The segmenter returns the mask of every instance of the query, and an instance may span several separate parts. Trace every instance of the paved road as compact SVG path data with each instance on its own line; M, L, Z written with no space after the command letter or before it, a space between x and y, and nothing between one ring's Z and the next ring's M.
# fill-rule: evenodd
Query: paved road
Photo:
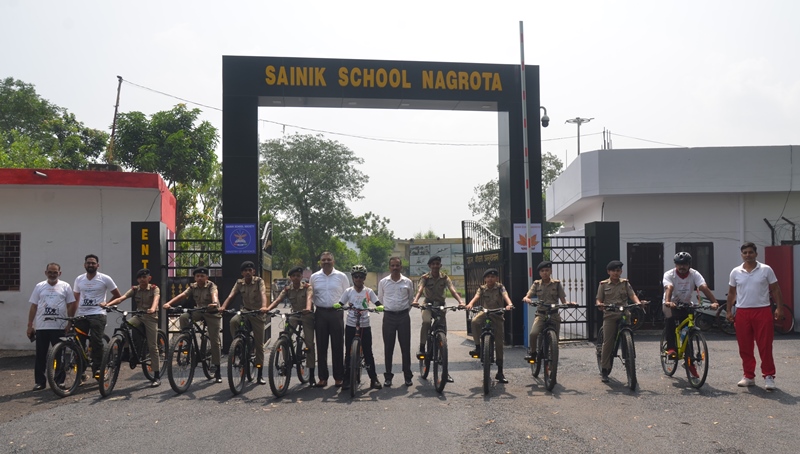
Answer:
M443 395L437 395L429 382L415 377L413 385L363 391L355 400L333 388L307 389L296 384L282 400L272 397L268 386L248 385L242 395L233 398L226 385L206 382L199 368L190 392L177 396L165 381L161 388L149 389L140 371L124 370L113 397L101 400L96 385L85 385L74 398L56 400L50 391L29 392L30 371L22 369L26 361L3 359L0 431L0 452L162 452L185 453L207 450L250 452L418 452L463 453L486 452L684 452L715 453L796 452L800 446L798 402L800 398L800 335L779 337L775 345L779 390L767 393L760 378L755 388L737 388L741 372L735 339L721 334L708 334L711 368L708 381L700 391L690 388L681 368L673 378L663 376L658 358L658 334L636 333L639 389L631 392L624 387L624 372L616 363L610 384L600 383L592 347L586 343L562 344L558 383L553 393L546 392L541 381L532 378L521 347L506 349L508 385L495 384L489 396L482 395L480 364L466 355L472 344L463 329L463 313L454 313L450 317L450 364L456 383L448 384ZM375 351L379 374L384 371L381 336L376 336ZM418 331L419 312L412 312L413 330ZM379 327L381 315L373 315L373 323ZM30 407L22 411L19 402L30 402Z

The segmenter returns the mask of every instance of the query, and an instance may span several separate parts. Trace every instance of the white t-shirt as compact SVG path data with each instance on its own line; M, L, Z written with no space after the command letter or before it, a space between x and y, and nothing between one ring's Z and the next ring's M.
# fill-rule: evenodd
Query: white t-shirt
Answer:
M313 290L313 304L317 307L330 308L336 303L341 301L340 299L343 293L350 285L347 276L340 271L333 269L329 275L326 275L323 270L319 270L311 275L309 282Z
M386 311L401 311L409 309L415 294L415 290L413 282L408 277L401 275L399 281L394 281L391 276L387 276L379 281L378 286L378 297Z
M756 262L756 267L749 273L743 268L743 264L733 269L730 274L729 286L736 288L737 299L736 304L736 308L756 308L770 306L769 293L769 285L773 283L777 282L777 277L771 267L760 262Z
M664 289L669 285L673 286L672 298L672 302L679 303L691 303L697 306L697 302L692 300L696 290L706 283L701 274L690 267L688 275L685 279L680 277L674 268L664 273L662 282ZM666 290L661 302L666 303Z
M34 323L34 330L50 330L65 329L67 320L45 320L45 317L53 317L51 316L63 317L67 317L67 304L71 303L75 301L73 291L68 283L60 280L59 279L55 285L51 285L45 280L36 285L30 298L29 302L37 307Z
M351 304L357 308L365 309L370 306L368 303L374 304L379 301L377 295L369 288L364 286L360 292L358 292L352 287L346 289L340 300L343 307ZM356 327L356 312L352 311L347 311L346 326ZM369 327L369 313L362 313L360 323L361 327Z
M85 273L77 277L73 286L74 292L80 294L76 316L106 314L106 310L98 305L102 302L106 302L106 294L118 288L110 276L97 272L93 279L88 279Z

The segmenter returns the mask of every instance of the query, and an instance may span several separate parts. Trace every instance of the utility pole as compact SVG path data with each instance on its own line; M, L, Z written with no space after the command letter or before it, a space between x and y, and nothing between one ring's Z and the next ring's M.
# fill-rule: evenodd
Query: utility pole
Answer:
M106 160L107 164L113 164L113 152L115 136L116 124L120 97L121 87L123 80L122 76L117 76L118 80L118 85L115 108L114 115L112 123L112 129L106 156Z
M566 123L577 124L577 148L578 146L577 152L578 156L580 153L580 128L583 123L587 123L595 118L585 118L577 117L575 118L566 120Z

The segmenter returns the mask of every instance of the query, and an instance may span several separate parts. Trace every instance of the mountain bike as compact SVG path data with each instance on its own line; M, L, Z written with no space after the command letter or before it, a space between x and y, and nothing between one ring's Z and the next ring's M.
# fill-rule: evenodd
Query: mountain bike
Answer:
M480 336L480 345L478 348L479 356L472 356L475 358L480 358L483 366L483 387L484 395L489 394L492 381L491 376L491 366L495 361L495 339L492 321L490 315L495 314L502 314L506 308L489 309L481 307L476 307L469 310L477 314L482 312L487 315L484 318L484 322Z
M217 366L212 363L209 335L219 335L219 333L208 333L205 320L195 321L190 317L190 325L176 337L168 351L167 366L168 377L170 385L175 392L180 394L186 391L192 383L196 366L201 363L204 374L208 380L213 378ZM199 312L203 313L208 312L207 308L185 308L175 307L168 310L169 314ZM198 333L200 337L199 345L197 338Z
M627 378L627 386L631 390L635 390L637 384L637 380L635 366L635 347L633 337L633 332L631 326L631 321L626 310L637 304L629 304L627 305L604 305L600 306L604 311L613 312L622 312L622 315L617 322L616 336L612 352L612 368L614 356L620 358L626 370ZM598 334L596 344L596 353L598 367L602 373L602 347L604 335L601 324Z
M122 311L115 307L111 307L106 310L122 313L122 316L119 327L115 329L113 337L106 347L101 365L101 371L99 384L100 392L103 397L109 396L115 387L122 361L128 361L132 370L141 363L143 373L147 379L153 381L155 377L149 354L149 349L146 339L146 329L144 325L137 327L132 326L127 320L127 316L143 315L148 313L144 311ZM166 367L167 347L167 336L160 328L157 333L157 340L159 348L159 373L163 373Z
M431 304L422 304L418 309L430 311L432 316L432 322L427 334L427 340L425 349L423 355L418 355L421 378L426 379L429 374L431 364L433 364L434 385L437 392L442 393L445 386L448 381L448 353L446 331L444 322L447 311L455 311L463 308L463 306L438 306Z
M533 377L538 378L539 373L543 367L544 372L543 377L546 389L551 392L556 383L559 353L559 336L556 322L551 319L552 315L558 313L559 309L566 309L574 306L559 304L553 304L545 305L535 301L528 304L534 307L542 307L546 308L545 328L538 334L537 341L536 360L530 364Z
M685 303L676 303L676 309L686 311L688 316L675 328L674 332L662 333L660 345L660 353L662 369L667 376L672 376L676 371L679 358L683 359L688 381L692 387L699 389L705 382L708 371L708 351L706 339L701 331L695 324L695 313L698 307ZM677 352L671 356L667 351L667 336L675 336Z
M48 350L46 362L46 375L49 385L56 395L63 398L71 395L81 383L85 370L91 363L91 346L84 348L84 342L88 337L88 333L75 327L74 321L84 319L86 316L68 317L62 317L54 316L45 318L45 320L67 320L70 324L70 329L60 341Z
M778 306L771 304L771 310L773 314L773 324L775 333L780 334L787 334L794 331L795 320L792 312L788 305L782 303L782 314L781 318L777 319L774 318L774 314ZM772 299L770 299L771 303L772 303Z
M344 380L349 380L349 390L351 398L355 396L361 381L361 375L362 369L366 369L367 366L363 352L361 336L361 320L364 313L373 312L378 312L373 308L359 308L351 304L344 306L340 310L347 311L351 311L355 312L355 334L349 346L349 355L346 355L350 362L347 368L349 372Z
M701 295L700 300L700 306L695 312L695 318L694 323L701 331L707 331L715 327L724 333L730 335L736 335L734 323L727 320L726 303L724 299L717 299L721 302L716 310L710 308L711 302L707 297Z
M310 380L310 370L306 364L308 350L305 340L302 335L303 327L301 320L302 311L297 311L286 314L276 311L267 313L272 317L280 316L284 323L284 328L274 345L270 354L269 361L268 379L272 393L277 397L281 397L287 392L293 369L296 370L297 377L303 385ZM292 328L291 319L296 319L296 325Z
M237 395L241 393L243 389L245 379L251 383L255 380L257 368L257 364L255 350L255 338L252 333L252 328L248 318L262 315L260 311L249 311L245 309L233 309L225 311L228 313L241 316L239 325L228 350L228 380L229 386L233 394Z

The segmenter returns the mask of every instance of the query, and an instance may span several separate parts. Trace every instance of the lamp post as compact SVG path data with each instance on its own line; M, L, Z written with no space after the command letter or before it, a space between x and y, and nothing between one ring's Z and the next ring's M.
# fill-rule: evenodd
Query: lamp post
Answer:
M577 117L575 118L566 120L566 123L577 124L577 154L580 155L580 128L582 124L590 122L594 118L585 118Z

